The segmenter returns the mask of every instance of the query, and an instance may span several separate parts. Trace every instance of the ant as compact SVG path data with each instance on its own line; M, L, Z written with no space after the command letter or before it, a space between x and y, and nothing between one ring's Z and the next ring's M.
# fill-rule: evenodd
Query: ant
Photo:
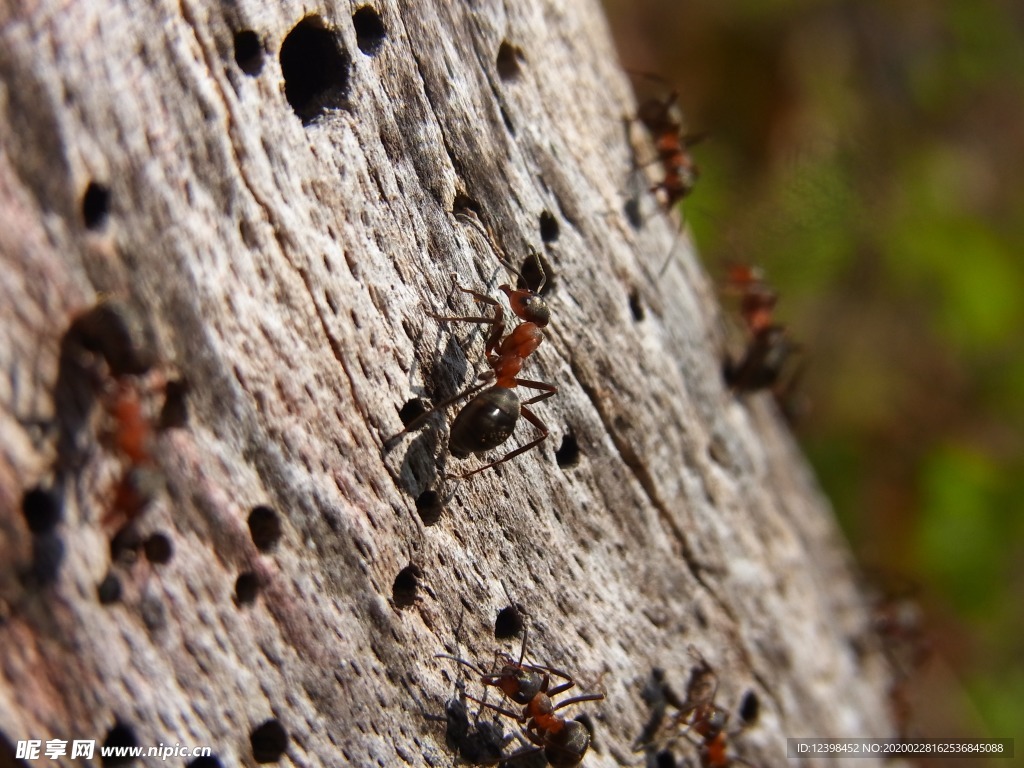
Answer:
M604 693L583 694L555 703L552 698L576 686L576 682L569 674L551 667L524 663L528 633L525 629L519 661L503 651L495 651L495 660L503 662L499 671L488 672L466 660L446 654L438 654L436 658L447 658L463 665L480 675L482 685L496 687L510 700L523 708L521 713L467 695L468 699L517 721L521 725L523 734L531 743L511 755L495 759L495 763L502 762L541 752L549 764L555 768L569 768L580 765L590 745L591 735L586 726L577 720L563 718L556 713L567 706L587 701L604 700ZM552 686L552 678L560 678L564 681Z
M685 700L681 702L664 681L660 672L654 676L654 682L660 689L660 699L671 704L678 710L672 721L672 726L685 726L681 733L697 747L701 768L732 768L738 764L753 766L749 762L732 754L728 742L730 734L726 729L730 715L726 709L715 703L719 679L710 665L692 645L689 650L697 662L688 681ZM655 730L658 726L656 721L647 727L648 732ZM755 698L754 714L749 716L752 721L756 716L756 702ZM664 703L660 703L658 719L663 711ZM741 710L741 715L745 717L746 704Z
M704 139L706 135L684 133L681 117L678 112L678 91L672 90L666 98L653 97L646 100L639 106L636 117L651 134L664 174L662 180L651 188L651 192L662 193L661 204L667 212L692 192L700 175L699 169L689 151L691 147ZM650 78L661 79L651 75L644 75Z
M724 376L727 384L734 390L741 392L751 392L763 389L775 389L789 359L799 346L790 341L785 326L774 322L773 315L778 296L765 280L761 270L753 266L733 264L728 267L727 285L730 292L738 293L740 297L740 313L750 338L743 356L737 361L727 357L724 366Z
M683 120L678 103L679 92L673 89L664 97L650 97L640 104L634 119L641 123L649 133L654 143L657 156L655 161L661 165L663 174L661 180L649 189L657 198L666 215L694 190L700 175L699 169L689 150L698 143L706 138L706 134L684 132ZM661 76L644 72L634 72L633 74L662 84L666 82ZM659 273L663 273L671 260L672 247ZM679 231L683 228L686 220L681 220Z
M536 290L500 285L499 289L506 295L511 312L522 321L507 335L504 309L496 299L472 289L458 286L459 290L472 296L475 302L493 308L493 316L443 316L428 312L429 316L438 320L468 322L491 327L485 342L485 353L489 370L477 377L482 380L414 418L399 435L417 429L431 415L467 397L475 395L456 416L450 431L449 452L459 459L494 449L505 442L513 433L521 415L541 433L534 440L509 452L500 458L462 475L463 479L504 463L542 443L550 435L547 426L528 406L557 394L555 385L517 377L526 360L543 342L543 329L549 323L550 311L541 294L547 279L538 253L530 251L540 273L540 280ZM512 266L490 233L473 215L457 213L481 232L502 264L526 284L524 276ZM543 393L521 401L514 390L518 386L539 390Z

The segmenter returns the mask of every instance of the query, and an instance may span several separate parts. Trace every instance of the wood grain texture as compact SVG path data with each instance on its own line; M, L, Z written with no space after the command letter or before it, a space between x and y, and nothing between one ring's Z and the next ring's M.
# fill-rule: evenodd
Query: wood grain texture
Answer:
M787 765L784 736L888 736L884 664L869 644L867 614L844 544L801 456L765 398L735 399L721 383L722 319L713 287L685 242L664 277L657 274L676 228L644 194L639 229L624 218L634 151L651 154L646 138L623 122L636 106L595 2L382 2L376 6L387 34L373 54L361 52L349 3L107 3L75 0L8 5L0 18L0 334L0 563L0 729L5 739L104 738L117 721L131 727L139 744L209 745L224 765L254 765L249 733L275 717L290 735L283 765L452 765L443 722L446 701L481 688L441 652L489 662L496 647L518 651L519 639L495 640L494 619L512 598L529 612L530 658L573 672L581 690L606 692L606 701L580 705L596 729L589 767L642 764L632 747L650 714L640 692L655 666L680 690L693 666L691 644L719 671L719 702L733 711L747 690L760 698L761 717L735 741L739 752L757 766ZM399 441L399 408L415 397L439 400L457 392L484 368L482 331L427 315L475 312L455 283L492 292L509 277L479 236L451 213L468 198L517 261L533 245L551 262L553 323L523 375L557 384L560 394L535 406L552 433L544 446L460 484L442 478L479 464L445 455L451 410ZM188 424L158 433L155 456L165 483L139 527L171 536L175 555L167 565L116 566L125 591L118 604L101 605L96 588L111 567L106 513L123 462L108 445L102 387L68 373L64 333L102 295L120 296L145 317L165 375L188 380ZM288 101L280 50L306 15L316 14L336 47L329 92L304 123ZM26 490L56 487L64 520L46 536L30 532L20 508ZM279 513L284 537L267 553L255 548L246 519L259 504ZM83 223L83 197L91 181L110 189L110 214L90 228ZM255 30L264 54L252 75L235 62L234 34ZM402 608L393 593L396 576L411 565L419 576L415 600ZM447 501L438 522L424 525L415 500L433 488ZM235 602L235 579L250 571L262 586L254 603ZM579 445L579 463L560 468L554 453L568 435ZM541 242L541 215L557 222L557 237ZM49 579L45 559L58 548L64 555ZM517 72L497 67L503 41ZM512 440L531 439L524 423Z

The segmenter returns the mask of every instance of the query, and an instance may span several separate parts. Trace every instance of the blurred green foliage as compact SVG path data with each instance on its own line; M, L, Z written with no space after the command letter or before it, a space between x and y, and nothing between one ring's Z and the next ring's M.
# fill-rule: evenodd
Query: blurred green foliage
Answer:
M931 642L963 683L943 696L964 699L954 711L980 713L976 729L987 735L1024 737L1024 393L1024 183L1024 5L990 0L922 3L914 0L811 1L604 0L625 67L659 72L677 88L692 131L708 131L711 138L693 149L703 172L699 187L685 203L686 221L713 275L729 260L760 264L781 293L779 316L808 350L804 384L815 404L799 433L866 570L912 584L928 612ZM944 736L965 730L926 702L915 718L921 735Z

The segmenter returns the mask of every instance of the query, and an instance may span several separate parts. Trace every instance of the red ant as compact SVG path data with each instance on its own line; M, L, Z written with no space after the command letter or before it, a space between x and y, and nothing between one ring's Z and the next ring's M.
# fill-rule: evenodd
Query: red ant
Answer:
M662 206L667 212L692 192L699 177L699 169L689 152L690 148L706 137L702 134L689 134L683 132L682 120L678 113L678 92L674 90L666 97L661 99L655 97L646 100L638 107L637 118L651 134L664 175L661 181L652 187L650 191L663 193ZM644 76L654 78L653 74Z
M504 463L542 443L550 435L547 425L527 407L552 396L558 391L555 385L517 377L524 363L543 341L542 329L549 323L550 311L540 294L547 280L538 253L530 251L540 273L540 282L535 290L502 284L499 288L506 296L512 313L522 321L507 336L504 310L497 300L480 292L460 286L459 290L472 296L476 302L495 308L493 316L444 316L426 313L437 320L468 322L492 326L484 345L489 370L481 375L482 383L475 384L416 417L400 435L418 428L427 417L468 396L475 395L457 415L450 430L449 453L460 459L496 448L511 436L521 415L541 433L537 438L498 459L460 476L465 478ZM491 235L475 217L460 212L459 217L465 218L483 234L503 265L525 282L522 274L511 265ZM517 385L543 391L540 395L521 401L514 391ZM495 383L479 392L490 381Z
M790 356L800 348L789 340L785 326L774 322L773 315L778 295L766 282L760 269L746 265L729 265L728 270L727 285L729 291L740 294L740 313L750 337L746 350L740 360L727 359L724 366L724 375L727 384L736 391L747 392L775 388Z
M447 658L462 664L480 675L482 685L496 687L514 703L523 707L521 713L466 695L469 699L517 721L522 727L522 734L534 745L524 747L511 755L495 759L495 764L543 751L548 764L557 768L569 768L580 765L590 745L591 735L586 726L579 721L560 717L556 712L570 705L587 701L604 700L604 693L583 694L555 703L552 698L576 686L575 680L567 673L551 667L523 663L528 633L524 630L522 650L518 662L506 653L497 651L494 658L503 662L499 672L488 672L466 660L445 654L439 654L437 658ZM552 677L562 678L563 682L551 687Z
M672 726L685 726L683 733L697 748L701 768L731 768L738 764L752 766L749 762L732 754L729 749L728 739L731 734L726 730L730 715L726 709L715 703L718 684L717 676L709 664L692 646L689 651L697 661L697 666L692 671L687 685L685 701L680 702L661 680L663 698L677 708L678 712L672 720Z

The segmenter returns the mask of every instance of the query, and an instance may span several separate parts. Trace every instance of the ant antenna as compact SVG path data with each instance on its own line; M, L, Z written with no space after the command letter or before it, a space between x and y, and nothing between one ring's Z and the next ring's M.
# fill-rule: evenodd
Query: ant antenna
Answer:
M529 284L521 271L515 268L503 250L497 243L492 231L482 223L476 214L465 211L458 211L453 215L466 221L478 231L485 239L503 266L526 284ZM534 293L540 294L546 284L547 278L539 253L531 247L529 255L534 259L540 274L540 281Z

